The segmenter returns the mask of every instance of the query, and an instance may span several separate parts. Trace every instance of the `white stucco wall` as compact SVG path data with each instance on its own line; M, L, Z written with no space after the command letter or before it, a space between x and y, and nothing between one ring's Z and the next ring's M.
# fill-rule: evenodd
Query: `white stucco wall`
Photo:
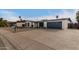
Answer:
M32 23L33 27L34 29L35 27L36 26L34 22Z
M39 22L37 26L38 26L39 29Z
M33 27L38 27L37 26L37 24L33 22L30 22L26 22L26 27L28 27L32 27L33 24ZM29 23L29 26L28 25L28 23Z
M47 21L45 21L44 24L44 28L47 28Z
M66 29L64 30L68 29L68 25L69 21L67 20L62 20L62 29Z
M30 28L32 23L30 22L29 22L29 26Z
M28 24L30 22L26 22L26 27L29 27Z
M22 22L18 23L16 23L17 27L22 27L22 24L26 24Z
M34 23L34 26L35 28L38 27L38 23Z

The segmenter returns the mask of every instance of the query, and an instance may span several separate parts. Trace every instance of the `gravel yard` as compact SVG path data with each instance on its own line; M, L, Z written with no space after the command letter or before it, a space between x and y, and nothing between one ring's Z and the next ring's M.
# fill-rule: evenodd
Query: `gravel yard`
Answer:
M79 30L73 29L62 30L50 29L37 29L27 30L19 32L13 33L7 29L7 30L3 28L0 28L0 32L1 36L5 37L5 40L8 40L9 44L8 43L7 46L10 50L11 49L15 50L13 49L18 50L79 50ZM2 46L2 44L4 45L3 46L7 44L5 43L4 44L2 43L0 46ZM0 42L2 42L1 40ZM10 43L10 47L9 45Z

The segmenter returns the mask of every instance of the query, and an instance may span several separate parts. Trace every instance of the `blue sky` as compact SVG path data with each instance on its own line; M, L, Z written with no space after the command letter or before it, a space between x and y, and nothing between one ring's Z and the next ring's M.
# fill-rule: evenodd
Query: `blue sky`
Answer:
M18 16L22 16L23 19L33 20L46 19L47 18L48 19L55 18L56 14L57 16L58 14L59 18L63 18L70 17L74 22L75 20L75 12L78 10L72 9L0 9L0 16L4 18L5 19L9 20L10 21L14 21L19 20Z
M18 15L25 16L29 16L33 17L34 15L34 17L39 16L47 16L51 14L54 15L58 15L58 14L63 12L61 11L65 9L2 9L1 11L0 9L0 12L5 11L13 12L17 14L16 16L20 16ZM73 9L66 9L68 12L73 12ZM0 13L0 15L1 15L1 14Z

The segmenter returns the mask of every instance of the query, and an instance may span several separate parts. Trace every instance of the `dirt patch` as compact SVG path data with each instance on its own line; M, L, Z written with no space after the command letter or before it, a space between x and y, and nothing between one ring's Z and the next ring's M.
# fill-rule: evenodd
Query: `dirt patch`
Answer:
M6 48L1 38L0 39L0 50L5 50Z

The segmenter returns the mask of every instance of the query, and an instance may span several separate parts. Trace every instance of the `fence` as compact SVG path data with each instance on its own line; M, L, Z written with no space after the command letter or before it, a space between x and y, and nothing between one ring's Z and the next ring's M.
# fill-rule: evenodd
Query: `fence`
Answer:
M79 23L69 23L68 26L69 29L79 29Z

